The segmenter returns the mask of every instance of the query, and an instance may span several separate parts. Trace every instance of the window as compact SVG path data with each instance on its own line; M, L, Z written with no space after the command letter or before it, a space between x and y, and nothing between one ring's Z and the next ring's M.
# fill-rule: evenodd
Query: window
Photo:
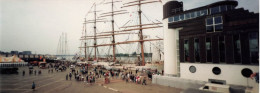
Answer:
M193 12L195 18L198 17L197 12Z
M219 6L211 8L210 9L210 14L213 14L221 12L220 11L220 10Z
M259 40L258 39L259 37L257 32L252 32L254 33L249 33L249 40L250 54L250 59L251 63L258 63L259 61L258 62L259 56L259 43L258 45Z
M224 5L220 6L221 13L222 12L227 11L227 6L225 5Z
M173 22L173 17L169 17L171 18L168 18L168 22Z
M207 18L206 21L207 21L206 24L209 25L213 25L213 18Z
M186 20L194 18L201 16L208 15L208 9L204 9L204 10L197 11L184 14L177 15L173 17L168 18L168 22L171 23L169 22L174 22Z
M199 40L198 38L194 38L194 48L195 58L195 62L200 62L200 53Z
M212 62L212 58L211 47L211 38L206 38L206 48L207 58L207 62Z
M186 62L189 62L190 61L189 54L189 41L188 40L184 40L184 57Z
M220 36L219 39L219 61L221 62L225 62L225 40L224 36Z
M213 26L207 26L206 28L207 32L213 32L214 30Z
M188 14L185 14L185 19L190 19L190 13L186 13Z
M212 72L216 75L222 74L221 73L221 69L218 67L214 67L212 70Z
M216 17L207 18L206 21L206 31L209 32L222 31L223 29L223 25L222 16L218 16Z
M233 38L234 52L234 59L235 63L241 63L241 50L240 43L240 39L239 35L234 35Z
M196 67L195 66L191 66L190 65L189 70L191 73L195 73L196 71Z
M222 17L220 16L216 17L214 17L214 23L217 24L221 24L222 22Z
M200 11L197 11L196 13L198 17L201 16L201 15Z
M195 18L195 13L193 12L191 13L190 14L191 18Z
M180 17L180 21L184 20L184 14L181 14Z
M179 19L179 15L175 16L174 17L174 22L181 20Z
M203 10L200 11L200 16L207 15L208 13L207 9Z
M214 17L214 18L215 31L222 31L223 30L223 26L222 17L220 16L216 17Z
M213 23L213 18L207 18L206 21L206 31L209 32L214 32Z
M227 6L227 10L233 10L235 7L236 6L228 5Z
M245 77L248 78L252 75L250 74L253 74L253 71L252 70L248 68L245 68L241 70L241 74Z
M215 31L222 31L223 29L223 25L221 24L217 25L215 25Z

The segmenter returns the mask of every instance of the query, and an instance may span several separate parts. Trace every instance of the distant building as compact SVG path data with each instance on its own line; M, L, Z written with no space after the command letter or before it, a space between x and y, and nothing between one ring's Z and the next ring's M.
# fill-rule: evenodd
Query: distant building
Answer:
M31 55L32 54L31 51L23 51L23 54L26 55Z
M20 53L17 51L11 51L11 55L12 54L18 55Z
M166 3L163 7L164 11L163 15L164 19L164 48L165 54L164 65L165 75L170 76L176 76L182 78L188 79L205 81L212 82L216 82L226 84L242 85L247 86L248 82L253 83L253 80L246 79L254 72L259 72L259 14L251 12L242 8L236 8L238 1L228 1L221 1L197 8L192 9L184 11L183 8L183 3L178 1L170 1Z

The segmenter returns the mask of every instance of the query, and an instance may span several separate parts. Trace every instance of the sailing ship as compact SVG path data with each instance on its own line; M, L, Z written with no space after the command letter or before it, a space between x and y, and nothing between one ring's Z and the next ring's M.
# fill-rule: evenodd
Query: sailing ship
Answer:
M120 8L136 7L137 5L138 9L138 12L137 10L138 16L138 20L137 25L131 25L125 26L131 22L127 21L123 26L119 27L119 30L115 30L115 22L116 22L114 17L118 15L130 13L126 10L115 10L114 7L114 3L120 2L122 1L117 1L111 0L111 2L107 2L102 4L111 4L111 10L110 12L102 13L98 16L97 17L97 12L101 12L96 10L97 3L92 4L94 5L90 8L94 10L88 12L87 14L92 13L94 14L94 20L87 20L87 18L85 18L83 25L83 33L84 33L80 40L82 40L83 43L84 41L84 46L79 47L80 49L84 49L85 54L85 58L84 61L91 60L97 61L97 62L103 59L105 58L103 58L97 57L98 49L98 47L105 47L107 46L112 47L112 60L107 60L110 62L116 63L118 61L116 57L116 50L117 46L119 46L123 44L126 44L139 43L140 47L140 58L137 63L138 66L145 66L146 62L145 59L144 46L144 42L156 41L163 40L162 38L151 39L151 38L147 39L147 37L143 33L144 30L148 29L161 28L162 22L161 22L157 20L156 22L152 21L151 23L143 24L142 21L142 14L141 5L146 4L157 3L161 1L140 0L133 1L122 4L124 5ZM106 31L98 33L97 32L97 23L99 23L100 22L111 22L111 31ZM115 36L118 35L130 35L128 34L134 35L138 35L138 40L129 40L118 42L116 42ZM87 35L87 24L93 24L93 35ZM112 39L111 43L101 44L97 42L97 39L106 39L108 38ZM89 49L90 48L94 49L94 55L93 57L89 56L91 55L91 51L88 51ZM112 19L108 21L106 18L110 17ZM91 42L88 40L93 40L93 44L88 43ZM159 51L161 51L160 48Z
M69 60L65 58L67 57L69 53L68 48L67 33L62 33L62 35L60 36L58 44L57 49L56 55L60 57L57 59L65 60Z

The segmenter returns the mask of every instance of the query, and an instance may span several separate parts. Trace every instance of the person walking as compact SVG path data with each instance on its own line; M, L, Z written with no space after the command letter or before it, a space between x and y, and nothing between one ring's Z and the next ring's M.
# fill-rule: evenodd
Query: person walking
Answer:
M25 71L23 69L23 77L25 75Z
M34 82L34 80L32 86L33 92L35 90L36 86Z
M37 72L35 69L34 73L36 76L36 72Z
M146 77L144 77L143 80L142 85L146 85Z
M38 70L38 75L42 74L41 73L41 70Z
M88 84L88 80L89 76L87 74L86 76L86 81Z
M71 81L72 74L70 72L69 76Z
M68 80L68 74L66 74L66 80Z

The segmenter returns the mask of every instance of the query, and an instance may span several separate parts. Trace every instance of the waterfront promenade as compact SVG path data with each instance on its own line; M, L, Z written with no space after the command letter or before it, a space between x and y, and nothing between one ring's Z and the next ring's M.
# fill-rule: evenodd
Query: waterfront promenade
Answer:
M53 73L48 73L48 69L41 69L42 73L43 74L38 74L38 72L35 76L34 73L30 75L29 76L28 67L20 67L19 70L19 74L5 75L0 74L0 93L87 93L139 93L180 93L183 89L179 89L165 86L151 84L151 80L147 80L147 85L136 84L131 82L126 83L126 82L119 78L117 79L112 79L110 83L108 84L104 84L104 79L102 78L97 79L95 84L90 85L83 81L76 81L73 76L71 80L66 80L66 76L70 71L70 69L65 70L67 71L59 72L53 71ZM36 86L36 90L34 91L31 89L33 80L35 82ZM25 76L21 75L23 70L25 70ZM38 71L38 67L35 66L34 69Z

